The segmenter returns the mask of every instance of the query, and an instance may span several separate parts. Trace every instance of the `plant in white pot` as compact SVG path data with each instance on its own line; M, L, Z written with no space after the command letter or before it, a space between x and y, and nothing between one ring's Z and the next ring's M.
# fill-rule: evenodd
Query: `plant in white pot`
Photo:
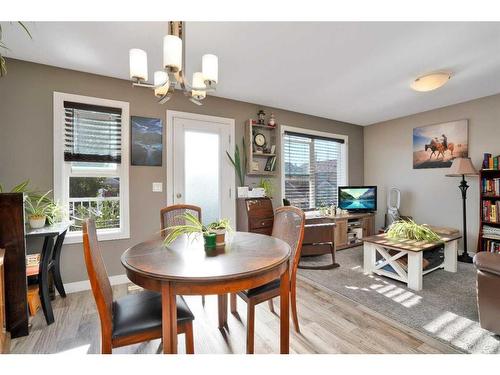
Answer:
M53 204L51 201L47 202L47 196L52 191L48 191L48 192L36 199L29 195L26 196L25 203L25 207L29 222L30 226L34 229L36 229L44 227L48 217L52 212L53 208Z

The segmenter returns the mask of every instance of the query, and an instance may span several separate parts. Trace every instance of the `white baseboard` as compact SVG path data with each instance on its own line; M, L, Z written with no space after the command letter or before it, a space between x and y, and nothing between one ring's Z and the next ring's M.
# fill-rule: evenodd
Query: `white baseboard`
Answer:
M64 288L67 294L74 293L82 291L90 290L91 288L89 279L83 281L73 282L64 284ZM129 283L130 281L125 274L117 275L109 277L111 285L117 285Z

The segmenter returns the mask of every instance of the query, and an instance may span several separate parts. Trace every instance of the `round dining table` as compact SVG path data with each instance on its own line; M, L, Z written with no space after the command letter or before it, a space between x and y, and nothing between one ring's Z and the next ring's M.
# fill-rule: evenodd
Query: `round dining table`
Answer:
M289 266L291 250L289 245L280 239L261 234L242 232L226 233L226 244L213 248L204 248L202 235L181 236L168 246L163 244L164 236L160 234L155 235L152 239L138 244L126 250L120 258L128 277L132 282L146 289L160 292L162 297L162 328L163 352L173 354L177 353L177 318L176 295L208 295L213 294L219 296L219 327L227 320L227 294L257 287L280 278L280 353L285 354L289 353Z

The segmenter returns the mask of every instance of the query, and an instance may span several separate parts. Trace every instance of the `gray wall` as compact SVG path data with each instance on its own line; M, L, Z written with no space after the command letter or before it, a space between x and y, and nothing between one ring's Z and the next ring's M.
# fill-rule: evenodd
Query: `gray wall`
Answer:
M365 184L379 185L377 227L383 226L388 188L395 187L401 190L401 213L407 215L411 215L419 222L462 229L462 216L461 195L458 188L459 178L445 177L447 169L412 169L412 131L414 127L461 119L469 119L469 155L477 169L481 168L483 153L488 152L500 155L500 94L405 117L369 126L364 129ZM479 220L479 177L468 177L469 186L467 204L468 250L476 252Z
M165 105L159 105L149 89L135 88L127 81L15 60L8 60L8 75L0 80L0 183L9 188L19 182L29 178L33 186L42 189L53 189L53 95L54 91L125 101L130 102L130 115L162 118L164 122L167 109L233 118L236 124L236 138L241 141L245 121L249 118L255 118L258 109L262 108L269 114L274 111L278 123L347 135L349 136L349 181L353 184L363 184L363 129L359 126L243 102L209 96L202 107L195 106L181 95L177 95ZM151 182L163 182L166 188L166 167L136 167L130 166L130 212L131 238L127 240L108 241L101 243L109 275L124 274L119 258L123 251L130 246L144 240L153 232L159 229L158 209L165 205L165 193L152 193ZM64 246L62 261L63 279L65 283L87 279L81 244ZM276 203L280 195L280 182L276 181ZM28 247L35 248L38 244L29 243ZM229 86L229 81L220 83Z

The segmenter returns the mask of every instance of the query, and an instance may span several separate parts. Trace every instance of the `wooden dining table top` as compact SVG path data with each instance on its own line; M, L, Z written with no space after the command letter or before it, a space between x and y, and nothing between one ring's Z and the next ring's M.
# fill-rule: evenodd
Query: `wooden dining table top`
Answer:
M149 240L138 244L128 249L122 254L121 261L124 267L129 270L147 277L164 281L196 281L201 282L220 281L225 279L232 280L247 277L259 272L274 268L287 261L291 253L290 246L280 239L265 235L245 232L226 233L226 241L225 245L210 249L204 247L202 235L180 236L171 244L167 246L163 243L164 237L159 233L155 235Z

